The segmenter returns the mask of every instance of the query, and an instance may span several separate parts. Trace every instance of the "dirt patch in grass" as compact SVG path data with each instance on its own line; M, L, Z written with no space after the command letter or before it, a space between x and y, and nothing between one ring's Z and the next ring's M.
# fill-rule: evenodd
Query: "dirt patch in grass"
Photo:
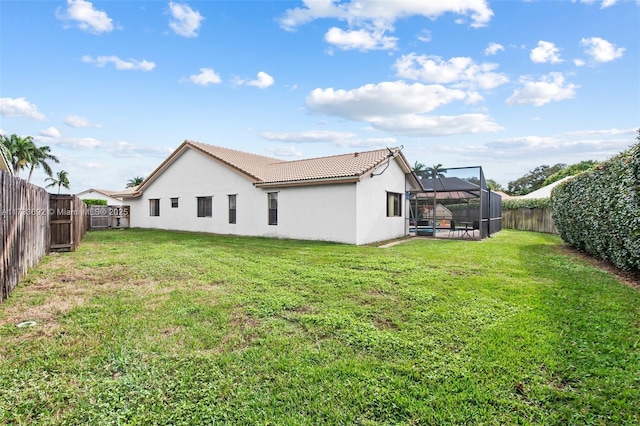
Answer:
M573 255L580 258L594 266L611 274L618 278L618 280L627 285L640 290L640 271L624 271L618 268L610 262L597 258L583 251L581 251L571 246L565 244L557 247L560 252L561 252Z
M241 350L246 348L259 336L255 329L259 324L257 320L243 312L235 310L231 314L229 324L230 331L222 337L217 353L221 353L227 351Z
M380 330L399 330L399 328L392 320L385 318L376 318L375 323L376 328Z

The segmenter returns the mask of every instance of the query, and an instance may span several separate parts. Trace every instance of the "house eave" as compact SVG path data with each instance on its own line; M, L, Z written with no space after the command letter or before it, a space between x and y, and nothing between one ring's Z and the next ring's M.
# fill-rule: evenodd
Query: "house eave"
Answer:
M297 180L277 182L262 182L254 183L255 187L267 189L289 187L309 186L329 184L355 183L360 180L360 176L349 176L347 177L338 177L303 180Z

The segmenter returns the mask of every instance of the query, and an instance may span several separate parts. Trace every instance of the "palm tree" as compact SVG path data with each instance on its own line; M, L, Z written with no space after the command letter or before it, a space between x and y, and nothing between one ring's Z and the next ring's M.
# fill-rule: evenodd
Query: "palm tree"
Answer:
M447 171L446 169L442 168L442 164L438 163L440 164L434 165L431 167L427 168L428 176L432 178L443 178L445 174Z
M9 154L9 159L15 176L19 176L19 172L28 165L32 164L37 148L35 145L31 136L29 136L22 138L15 134L9 136L3 135L0 136L2 144L4 145Z
M422 163L417 162L419 161L415 161L413 168L413 170L419 178L421 178L425 177L425 168L426 166Z
M143 177L137 176L133 178L128 180L126 186L128 188L130 188L135 187L139 185L143 182L145 178Z
M58 186L58 195L60 192L60 188L63 187L69 189L68 171L60 170L56 175L56 177L50 177L45 179L45 181L51 181L51 183L45 187L51 187Z
M52 161L59 164L58 158L50 153L50 146L42 146L35 149L31 163L30 162L31 166L28 178L28 182L30 182L34 169L41 166L47 175L47 176L51 177L53 172L47 161Z

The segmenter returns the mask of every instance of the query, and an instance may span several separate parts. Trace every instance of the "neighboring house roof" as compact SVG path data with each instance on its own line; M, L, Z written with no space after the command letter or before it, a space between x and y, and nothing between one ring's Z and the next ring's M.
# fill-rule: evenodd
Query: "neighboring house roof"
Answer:
M126 197L135 197L140 195L144 189L187 149L193 149L226 166L249 179L258 187L269 187L318 184L332 182L353 182L357 181L390 158L397 158L404 172L412 175L411 168L399 148L384 149L293 161L286 161L264 156L202 143L190 141L185 141L132 193L125 195L122 191L118 195Z
M501 196L502 198L502 200L513 198L511 195L504 193L506 192L500 191L492 191L495 193Z
M125 188L124 190L112 192L114 193L111 196L120 198L125 197L129 197L136 193L138 189L139 186L135 186L133 187Z
M574 176L568 176L539 189L532 192L528 194L521 196L517 196L511 197L517 199L527 199L546 198L550 198L552 190L558 185L567 180L572 178Z
M96 192L108 197L117 198L119 198L119 192L117 191L113 191L96 189L90 188L75 195L79 196L93 192Z

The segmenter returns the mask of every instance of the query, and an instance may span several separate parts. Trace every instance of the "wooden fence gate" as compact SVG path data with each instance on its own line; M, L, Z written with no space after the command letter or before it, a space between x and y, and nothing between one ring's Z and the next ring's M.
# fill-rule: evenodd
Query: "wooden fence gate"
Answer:
M89 224L89 218L87 206L82 200L75 196L71 195L60 195L50 194L50 216L51 240L50 251L74 251L79 244L87 229Z

